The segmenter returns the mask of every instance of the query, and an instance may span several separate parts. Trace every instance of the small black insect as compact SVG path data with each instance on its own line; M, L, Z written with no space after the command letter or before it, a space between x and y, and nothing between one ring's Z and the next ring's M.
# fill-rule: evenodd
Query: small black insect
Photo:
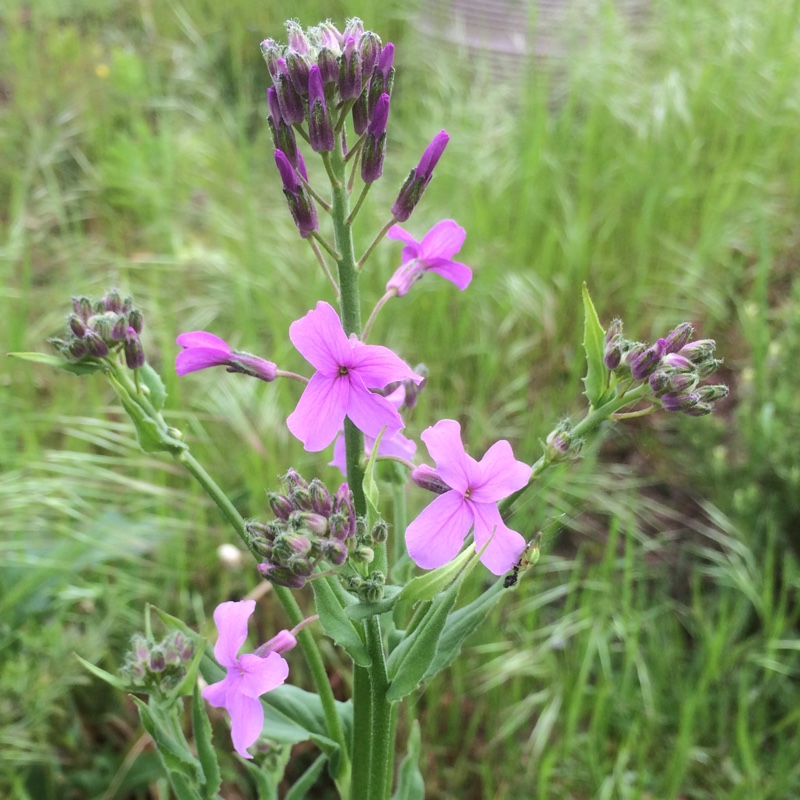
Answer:
M503 586L507 589L515 586L518 582L520 571L524 572L538 562L540 555L540 550L539 546L543 535L539 530L528 543L519 560L514 566L511 573L505 577Z

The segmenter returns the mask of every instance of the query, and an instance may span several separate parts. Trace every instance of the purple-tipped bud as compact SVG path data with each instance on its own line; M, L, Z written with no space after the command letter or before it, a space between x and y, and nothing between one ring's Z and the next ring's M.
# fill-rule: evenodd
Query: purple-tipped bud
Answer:
M312 502L310 490L306 487L297 486L299 487L291 487L289 490L289 497L295 509L299 511L310 511L312 508Z
M546 444L550 451L550 456L560 457L566 455L570 450L572 443L572 437L567 426L563 424L550 432L546 439Z
M260 43L262 55L267 65L270 74L274 81L277 74L277 60L282 56L282 49L274 39L266 39Z
M365 132L369 124L368 105L367 96L368 88L365 88L353 104L351 114L355 133L359 136Z
M275 159L283 184L285 197L294 221L300 233L301 237L306 238L314 231L318 230L318 221L315 206L313 202L297 179L294 169L285 154L280 150L275 150ZM299 159L298 170L303 161Z
M323 557L332 564L337 566L342 564L347 560L348 554L348 549L345 543L340 540L327 540L323 546Z
M313 511L317 514L327 517L332 513L333 507L333 501L330 492L321 480L314 478L309 485L309 491L311 498Z
M289 468L286 473L282 478L288 492L289 491L294 488L298 488L309 489L309 483L304 479L300 473L293 468Z
M137 334L141 334L143 329L143 314L137 309L131 309L128 314L128 324Z
M68 347L65 356L78 361L88 354L88 346L81 340L74 340Z
M102 358L108 356L110 351L107 345L103 340L96 332L89 330L84 339L80 341L84 343L88 354L95 358Z
M347 20L342 37L346 44L347 38L353 38L357 46L364 32L363 22L358 17L354 17Z
M127 338L128 324L126 318L123 316L118 316L111 326L109 334L111 339L114 341L122 341Z
M150 654L149 669L151 672L158 673L163 672L166 667L166 660L164 650L157 644L152 650Z
M443 130L437 134L426 148L420 161L416 168L412 170L404 183L392 208L393 217L398 221L402 222L408 219L421 198L424 191L431 179L433 171L445 149L449 140L449 135Z
M697 391L698 396L701 403L708 403L715 402L728 396L729 392L729 388L725 385L720 384L716 385L708 385L700 387Z
M231 359L229 359L227 371L237 373L244 374L261 379L266 382L272 382L277 376L277 366L273 363L242 351L232 351Z
M343 512L334 512L328 519L330 534L333 539L342 542L351 537L351 521L349 515Z
M666 348L665 352L668 354L676 353L688 343L694 331L693 326L688 321L679 325L665 336Z
M373 524L370 534L374 541L380 543L386 542L388 538L389 527L385 520L380 519Z
M305 577L296 575L289 569L285 567L279 567L269 563L261 563L257 568L260 574L267 580L277 585L289 588L302 588L306 582Z
M124 347L125 360L128 368L133 370L141 368L145 363L145 355L137 333L132 327L128 327Z
M392 66L394 51L394 44L388 43L383 49L370 77L368 93L368 117L372 117L376 105L381 95L385 93L391 96L394 80L395 71Z
M76 297L72 297L72 303L74 310L77 315L83 322L87 322L93 311L92 301L87 296L80 296Z
M351 36L346 38L340 62L339 81L339 93L342 100L354 99L358 97L362 90L362 79L361 58L357 46L357 40Z
M680 394L690 392L696 387L698 380L697 375L693 372L685 372L675 371L668 369L660 369L649 377L649 385L654 394L659 397L666 393L675 394Z
M687 344L678 351L680 355L689 359L694 365L705 361L713 355L716 345L715 341L711 339L702 339Z
M692 371L694 367L691 361L684 356L674 352L667 352L665 356L662 359L662 367L669 367L673 369L685 371Z
M684 413L689 416L696 417L704 416L712 413L713 409L712 404L699 402L684 410Z
M423 464L414 468L411 473L411 479L418 487L437 494L444 494L453 488L447 484L432 467Z
M312 149L316 152L331 152L334 147L334 135L332 122L328 111L321 74L318 66L314 65L311 69L308 78L309 120L309 139Z
M300 529L305 530L317 536L321 537L326 535L329 527L327 517L311 511L296 514L297 521Z
M324 86L328 86L338 81L339 73L339 64L337 56L334 51L326 47L322 47L317 54L317 65L319 68Z
M358 44L361 60L362 76L370 76L379 59L381 52L381 40L373 31L366 31L361 37Z
M658 368L665 351L665 339L660 339L655 343L646 349L635 352L631 351L626 358L631 370L632 377L636 380L644 380Z
M253 654L264 657L271 652L281 653L286 652L294 648L297 644L297 638L289 631L283 630L255 650Z
M315 30L316 36L319 43L320 49L329 49L337 58L341 55L344 38L341 32L328 20L318 26Z
M297 53L289 52L286 57L288 71L294 88L301 97L307 97L308 91L308 82L311 65L306 57Z
M113 289L108 291L103 300L106 311L110 311L116 313L120 313L122 310L122 298L118 290Z
M303 55L308 55L310 48L310 44L301 27L295 20L290 20L285 23L287 34L287 38L290 50Z
M274 80L282 117L289 124L298 124L303 122L305 118L305 111L302 97L295 88L285 59L278 58L276 64L276 74Z
M698 403L700 399L697 393L694 392L686 394L666 393L660 399L665 410L669 412L673 412L680 411L687 412Z
M366 183L371 183L381 177L386 145L386 128L389 111L389 98L388 94L383 94L378 102L367 132L362 154L361 172L362 180Z
M140 634L135 634L132 638L130 656L135 661L142 663L148 663L150 656L150 644L146 638Z
M84 338L88 331L88 329L83 320L77 315L74 314L69 316L68 323L70 328L76 337L80 339Z
M271 510L275 517L286 522L294 511L294 507L288 497L271 491L268 495L268 500Z
M277 90L273 87L269 87L267 90L267 97L269 112L269 118L274 126L277 126L283 119L278 99Z

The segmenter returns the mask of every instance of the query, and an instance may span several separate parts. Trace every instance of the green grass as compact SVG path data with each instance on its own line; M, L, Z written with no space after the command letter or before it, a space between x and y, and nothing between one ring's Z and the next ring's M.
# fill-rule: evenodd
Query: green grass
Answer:
M408 424L413 435L444 415L461 419L474 454L501 437L531 461L553 422L581 408L580 283L587 281L603 321L620 314L633 337L656 337L686 318L718 342L733 396L712 419L658 416L614 429L600 453L551 477L519 524L530 531L545 525L546 554L452 668L419 697L430 798L783 798L799 795L797 555L800 551L800 383L800 287L797 282L800 167L795 151L800 119L800 4L659 0L635 37L610 15L570 60L522 70L517 82L506 83L478 60L434 46L419 34L398 1L374 16L372 4L304 3L297 13L304 24L354 13L397 46L398 68L386 178L372 190L356 235L362 249L385 218L397 186L434 132L445 126L453 138L425 198L406 227L419 235L441 217L453 217L469 231L461 259L475 268L475 282L464 295L432 277L383 311L372 336L430 370L430 384ZM172 369L177 332L203 327L291 369L303 366L287 340L288 326L328 289L285 212L264 117L267 74L256 45L264 36L282 37L280 4L77 2L17 4L0 12L0 339L6 351L37 350L63 325L71 294L101 293L114 283L132 292L145 313L145 349L168 383L170 418L247 516L266 516L264 493L288 465L335 479L290 438L282 421L297 397L292 388L203 373L177 380ZM114 670L148 600L204 629L214 604L256 585L251 570L221 570L215 549L230 537L214 508L172 463L137 452L130 427L101 380L76 379L8 359L0 377L0 506L5 534L0 541L0 793L14 798L101 798L113 784L119 797L166 796L129 705L88 677L71 652ZM365 314L398 261L399 247L379 247L363 278ZM266 602L264 629L283 621ZM231 761L226 778L247 786Z

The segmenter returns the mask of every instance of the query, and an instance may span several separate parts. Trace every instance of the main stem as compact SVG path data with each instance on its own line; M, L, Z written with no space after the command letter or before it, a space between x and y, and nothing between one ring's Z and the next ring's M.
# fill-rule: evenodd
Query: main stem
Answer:
M372 664L366 668L354 665L353 697L354 713L352 748L352 773L351 800L383 800L390 795L394 750L391 720L391 705L386 698L388 683L380 625L377 618L373 617L362 624L368 651L372 657ZM340 257L337 261L342 324L346 334L360 336L362 331L357 267L354 251L350 215L350 201L346 178L346 165L337 136L337 144L328 160L332 177L332 216L335 247ZM348 417L344 428L348 485L353 494L356 514L366 516L367 507L363 489L363 471L364 437Z

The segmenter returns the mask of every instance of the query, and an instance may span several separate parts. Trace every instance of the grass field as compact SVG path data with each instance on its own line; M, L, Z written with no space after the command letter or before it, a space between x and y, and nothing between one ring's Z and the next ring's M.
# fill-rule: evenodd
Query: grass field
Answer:
M415 700L423 728L427 796L435 800L611 798L780 800L800 796L800 609L798 605L800 538L800 212L800 1L656 0L634 35L611 13L568 61L542 63L507 78L419 33L417 10L395 0L382 4L303 1L292 8L304 24L356 14L398 49L386 178L371 191L358 237L361 250L385 219L397 187L432 135L444 126L453 137L425 198L406 227L419 236L440 218L454 217L469 233L459 258L475 268L475 281L465 294L428 279L380 317L372 336L429 368L429 385L408 424L412 436L445 415L461 420L473 454L506 437L520 457L533 462L554 422L583 408L580 285L586 280L603 321L619 314L631 336L652 340L685 319L717 341L731 395L711 419L662 414L617 426L580 464L553 473L531 504L525 527L545 530L543 558L454 664ZM204 372L177 380L173 367L177 332L206 328L244 349L300 369L286 330L329 288L286 213L265 118L268 75L257 46L266 35L282 39L285 10L279 3L126 0L9 0L0 13L0 342L3 351L43 350L63 325L73 294L101 294L112 284L132 293L145 314L144 350L167 384L169 417L246 516L266 516L265 491L287 467L332 478L287 432L284 420L297 398L293 388ZM205 631L215 604L256 586L255 571L221 566L216 549L230 537L215 508L171 461L139 452L129 423L104 382L5 358L0 383L0 795L18 800L167 798L167 789L131 704L84 673L73 652L114 672L150 601ZM368 311L399 261L398 246L380 247L361 283ZM251 797L246 775L232 758L226 765L226 799ZM264 627L283 623L266 599ZM292 680L305 679L299 657Z

